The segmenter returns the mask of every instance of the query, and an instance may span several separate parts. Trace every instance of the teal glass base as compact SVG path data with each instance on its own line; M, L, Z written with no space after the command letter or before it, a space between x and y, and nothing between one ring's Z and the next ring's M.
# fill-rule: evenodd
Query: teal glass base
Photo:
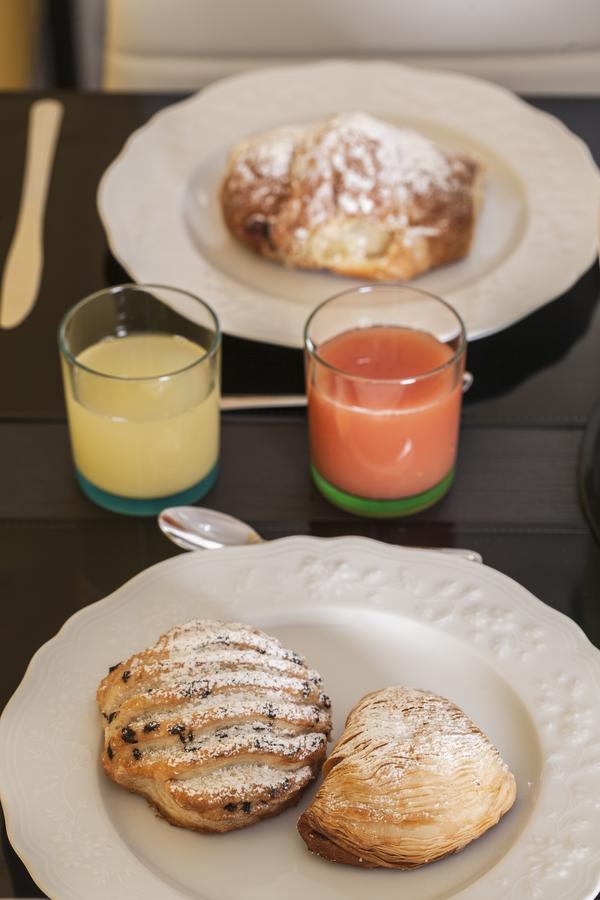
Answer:
M422 493L401 499L395 499L383 500L364 498L344 492L327 481L318 471L315 466L311 464L311 475L318 490L332 504L346 511L357 515L374 518L393 518L407 516L423 510L437 503L448 491L453 481L455 472L454 468L437 484Z
M75 470L77 480L82 491L91 500L98 505L111 511L127 515L142 516L151 516L156 515L164 509L171 506L191 504L203 497L214 486L218 473L218 464L204 478L186 490L173 494L161 497L146 499L129 498L107 492L95 486L76 469Z

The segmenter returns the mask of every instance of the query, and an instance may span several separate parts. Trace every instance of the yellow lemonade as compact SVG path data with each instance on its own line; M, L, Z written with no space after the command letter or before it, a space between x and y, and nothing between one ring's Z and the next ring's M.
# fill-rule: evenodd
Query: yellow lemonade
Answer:
M210 359L198 361L206 352L201 346L181 336L158 333L141 333L106 338L78 353L76 366L69 366L62 356L63 374L73 456L78 472L93 485L109 493L131 498L157 498L177 493L192 487L211 473L217 462L219 447L219 373Z

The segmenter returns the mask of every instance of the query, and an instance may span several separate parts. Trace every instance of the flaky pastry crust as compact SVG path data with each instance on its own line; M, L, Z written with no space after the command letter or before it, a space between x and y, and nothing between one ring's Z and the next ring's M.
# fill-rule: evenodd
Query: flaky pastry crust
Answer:
M314 799L300 819L297 827L308 848L325 859L367 868L378 867L411 869L456 852L488 830L510 809L516 797L516 781L494 746L464 712L445 698L421 690L391 687L365 695L349 713L343 733L323 767L325 779Z

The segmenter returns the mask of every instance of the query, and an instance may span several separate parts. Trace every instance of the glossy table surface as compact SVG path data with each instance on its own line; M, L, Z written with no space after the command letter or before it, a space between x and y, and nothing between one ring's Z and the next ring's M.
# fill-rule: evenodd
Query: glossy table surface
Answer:
M321 535L364 534L390 543L429 546L465 546L480 551L486 563L515 578L546 603L574 618L596 645L600 646L600 552L579 501L577 467L584 428L600 396L600 276L595 265L564 295L508 330L470 345L467 362L476 379L465 403L457 480L451 492L437 507L404 521L380 523L356 519L327 505L309 481L305 416L303 412L224 413L221 473L217 485L203 503L247 519L267 538L297 533ZM46 263L39 302L26 322L12 332L0 332L0 585L4 642L0 662L0 710L18 685L31 656L76 610L106 595L138 571L179 551L164 540L153 521L121 518L95 507L79 493L72 476L55 337L60 315L78 299L105 285L128 279L109 254L94 202L98 179L130 133L173 97L67 94L46 222ZM301 352L225 337L223 391L231 393L303 390ZM0 94L0 267L8 248L17 212L30 96ZM556 115L585 140L600 163L600 98L532 99L533 104ZM3 828L0 849L0 897L44 897L10 847ZM586 471L592 470L600 445L592 436L587 439ZM598 498L598 477L590 483Z

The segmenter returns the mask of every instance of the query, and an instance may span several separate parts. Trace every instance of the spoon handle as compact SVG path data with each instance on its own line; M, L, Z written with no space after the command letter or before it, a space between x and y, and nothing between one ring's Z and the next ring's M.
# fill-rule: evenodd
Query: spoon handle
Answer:
M227 395L222 397L220 402L221 410L225 411L285 407L304 407L307 403L306 395L302 394L292 394L286 395L280 394L278 395Z
M250 409L257 409L303 407L307 406L307 398L305 394L281 394L271 395L267 394L249 395L226 395L221 397L220 406L223 411L230 411ZM473 376L465 371L463 378L463 392L468 391L473 382Z

